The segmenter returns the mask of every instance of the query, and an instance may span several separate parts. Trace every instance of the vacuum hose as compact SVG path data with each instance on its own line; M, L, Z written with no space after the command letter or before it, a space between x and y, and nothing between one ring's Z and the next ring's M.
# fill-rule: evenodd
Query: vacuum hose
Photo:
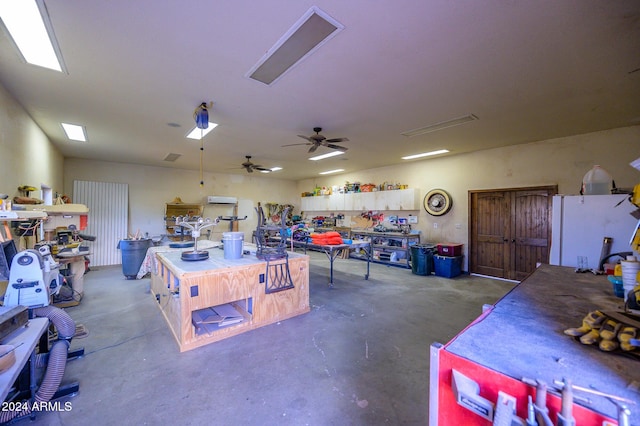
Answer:
M75 323L71 317L63 310L53 306L47 306L34 309L33 312L36 317L47 317L54 325L58 332L58 339L52 345L48 354L48 362L45 374L41 384L36 393L34 404L49 402L59 388L64 372L71 340L75 333ZM29 407L19 412L15 411L4 411L0 413L0 423L5 423L15 418L20 418L29 415L32 410L31 404Z

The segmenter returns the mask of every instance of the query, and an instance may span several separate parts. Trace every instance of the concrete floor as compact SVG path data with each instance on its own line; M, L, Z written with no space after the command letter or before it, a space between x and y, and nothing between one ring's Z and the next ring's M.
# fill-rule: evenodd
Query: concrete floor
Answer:
M63 384L76 381L80 384L79 394L61 400L71 402L71 411L39 413L34 424L25 418L16 424L71 425L390 425L427 425L428 416L429 380L429 346L435 342L446 343L481 313L483 304L492 304L513 287L514 283L467 275L450 279L412 274L411 270L372 263L369 281L364 279L365 261L339 259L335 261L334 288L328 288L329 262L322 253L310 253L310 313L181 354L149 290L149 279L126 280L120 267L94 267L85 277L85 295L80 306L65 309L76 322L85 325L90 334L85 338L72 340L72 348L84 347L86 355L67 364Z

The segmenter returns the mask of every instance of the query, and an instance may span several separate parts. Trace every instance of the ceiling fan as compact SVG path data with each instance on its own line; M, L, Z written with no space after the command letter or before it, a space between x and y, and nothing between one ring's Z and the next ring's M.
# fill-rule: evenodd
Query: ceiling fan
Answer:
M263 167L260 165L255 164L251 162L251 156L248 155L244 157L246 157L246 161L241 164L241 166L245 168L248 173L252 173L255 170L263 172L269 172L272 170L271 169Z
M316 134L308 137L303 135L297 135L309 142L303 143L283 145L283 147L289 146L300 145L310 145L308 152L311 153L317 150L317 148L321 146L325 146L329 148L338 150L343 151L347 151L348 148L339 145L335 145L336 143L345 142L349 140L348 138L340 138L326 139L325 136L321 135L322 128L316 126L313 130Z

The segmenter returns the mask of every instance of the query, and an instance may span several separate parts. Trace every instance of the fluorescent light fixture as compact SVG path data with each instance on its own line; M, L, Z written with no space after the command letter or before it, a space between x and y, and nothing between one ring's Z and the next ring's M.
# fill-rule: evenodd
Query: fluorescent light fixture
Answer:
M0 5L0 17L10 36L24 60L28 63L61 72L66 72L58 44L56 40L46 7L43 0L25 0L15 1L1 0Z
M260 170L261 173L268 173L278 171L283 169L280 167L275 167L265 170Z
M200 140L216 127L219 125L217 124L212 122L208 122L208 127L205 129L201 129L197 127L194 127L186 137L191 139Z
M442 150L438 150L424 153L401 157L404 160L409 160L424 157L436 155L441 154L448 153L449 151L445 149L440 149Z
M307 11L265 54L249 71L246 76L250 78L268 85L272 84L293 67L314 52L343 29L343 25L315 6Z
M316 161L344 154L346 152L344 151L336 150L331 152L317 156L309 158L309 160L314 161Z
M409 131L403 132L401 134L408 137L412 137L436 131L455 126L463 124L471 121L478 120L478 117L470 113L469 115L437 123L427 126Z
M323 175L335 173L342 172L345 170L343 169L334 169L336 170L331 170L323 172L318 173L321 175Z
M83 126L65 123L61 123L62 126L66 134L68 139L78 141L86 142L87 140L86 132Z

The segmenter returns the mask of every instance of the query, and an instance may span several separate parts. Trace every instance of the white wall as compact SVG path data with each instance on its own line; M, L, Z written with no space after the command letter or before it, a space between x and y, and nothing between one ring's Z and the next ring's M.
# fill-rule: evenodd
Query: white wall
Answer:
M19 195L17 188L22 185L28 185L40 188L40 184L48 184L54 191L63 192L63 157L27 113L0 84L0 193L8 194L12 198ZM39 191L30 195L34 197L40 197Z
M422 241L441 242L448 241L468 244L468 190L557 185L560 194L575 194L579 192L583 176L594 164L598 164L611 173L618 187L631 188L640 181L640 173L628 164L640 156L640 125L617 129L465 154L408 162L400 166L385 167L332 176L324 176L298 182L298 192L310 192L317 186L342 186L347 182L373 183L378 184L385 182L408 184L410 188L419 188L422 199L429 190L436 188L444 189L452 196L453 206L451 212L439 217L430 216L422 209L417 212L419 223L411 228L421 230Z
M254 209L258 202L265 203L293 204L299 207L299 195L294 181L261 178L259 173L249 174L236 174L204 173L204 187L200 187L200 172L169 168L141 166L130 164L83 160L69 157L65 162L64 188L67 194L72 196L73 180L83 180L129 184L129 233L134 234L139 230L143 235L146 231L151 236L165 234L164 221L165 204L178 197L185 203L202 203L206 196L211 195L230 196L237 197L239 201L238 217L248 216L248 219L238 223L240 231L245 233L245 240L249 240L252 232L256 228L257 218ZM204 216L214 218L218 216L229 216L233 214L232 206L223 205L205 205ZM217 233L229 231L229 222L222 221L213 229Z

